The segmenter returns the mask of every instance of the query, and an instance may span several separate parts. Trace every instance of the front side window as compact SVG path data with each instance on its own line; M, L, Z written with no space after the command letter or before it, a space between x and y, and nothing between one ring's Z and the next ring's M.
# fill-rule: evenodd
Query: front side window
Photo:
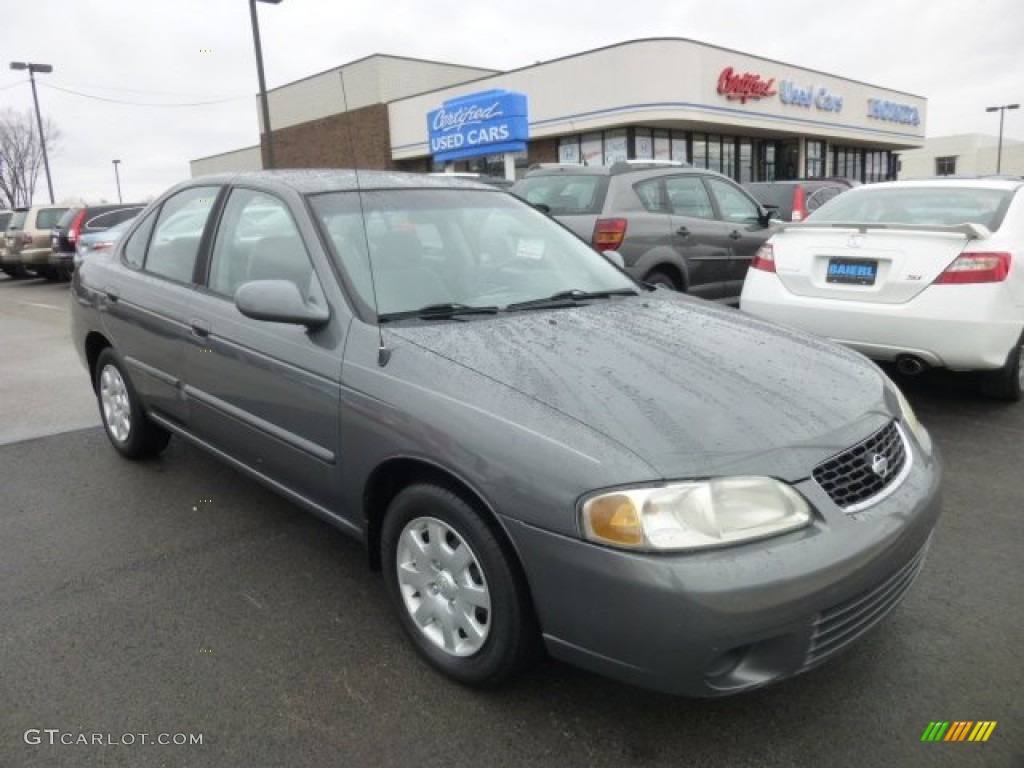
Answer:
M246 189L234 189L226 203L215 241L211 259L208 286L211 291L232 298L240 286L248 281L273 279L293 281L302 295L308 297L315 279L313 268L296 225L286 205L279 199L265 193ZM319 289L311 292L319 295Z
M366 307L374 308L379 316L414 311L437 303L504 308L513 303L545 298L561 291L630 291L636 286L588 245L532 207L508 195L472 190L371 190L361 193L341 192L311 196L311 206L347 278L348 285Z
M147 271L182 282L191 282L202 234L214 202L219 191L218 187L196 187L181 191L165 201L160 210L144 264Z
M676 215L694 218L709 219L715 219L713 207L707 191L700 177L696 175L669 178L665 180L666 197L670 212Z
M757 205L740 190L732 185L719 179L709 178L707 180L717 201L722 219L729 222L737 223L755 221L759 219L760 213Z

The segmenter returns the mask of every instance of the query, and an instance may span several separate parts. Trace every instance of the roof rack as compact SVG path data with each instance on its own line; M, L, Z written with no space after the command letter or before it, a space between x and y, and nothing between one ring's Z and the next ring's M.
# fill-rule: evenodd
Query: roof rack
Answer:
M617 161L610 166L610 174L617 174L635 171L675 167L692 167L690 163L680 161L647 159L631 159Z

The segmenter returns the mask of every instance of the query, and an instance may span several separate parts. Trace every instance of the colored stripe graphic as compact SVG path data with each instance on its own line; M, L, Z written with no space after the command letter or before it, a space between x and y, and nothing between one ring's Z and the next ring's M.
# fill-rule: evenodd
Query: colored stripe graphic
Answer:
M931 721L923 733L920 740L924 742L961 742L965 741L984 742L988 740L997 725L997 721Z
M970 741L976 741L980 742L987 741L998 721L979 721L970 735L968 739Z

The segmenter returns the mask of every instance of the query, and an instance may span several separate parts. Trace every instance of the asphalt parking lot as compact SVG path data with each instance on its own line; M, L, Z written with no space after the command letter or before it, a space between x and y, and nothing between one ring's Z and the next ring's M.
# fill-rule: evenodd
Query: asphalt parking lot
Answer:
M1022 701L1024 486L1021 470L1024 407L981 399L966 377L929 375L907 382L907 395L945 454L945 509L925 570L904 603L883 624L838 659L797 679L751 694L713 701L677 699L630 688L549 660L502 689L481 693L450 684L418 661L393 618L380 577L368 571L360 545L177 439L156 461L135 464L120 460L99 428L86 378L68 341L66 284L0 279L0 399L0 479L0 766L623 766L1024 766L1024 705ZM921 743L922 732L933 720L997 721L988 743Z

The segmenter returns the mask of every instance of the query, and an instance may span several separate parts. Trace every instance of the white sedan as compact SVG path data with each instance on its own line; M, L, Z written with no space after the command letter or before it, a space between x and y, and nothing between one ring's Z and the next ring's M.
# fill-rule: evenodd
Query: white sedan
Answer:
M1024 365L1021 348L1024 331L1024 181L995 178L902 181L861 186L838 196L812 214L804 223L786 225L760 249L747 272L739 307L750 314L810 331L849 346L876 360L894 362L902 373L913 374L931 367L984 371L984 389L989 395L1018 401L1024 389Z

